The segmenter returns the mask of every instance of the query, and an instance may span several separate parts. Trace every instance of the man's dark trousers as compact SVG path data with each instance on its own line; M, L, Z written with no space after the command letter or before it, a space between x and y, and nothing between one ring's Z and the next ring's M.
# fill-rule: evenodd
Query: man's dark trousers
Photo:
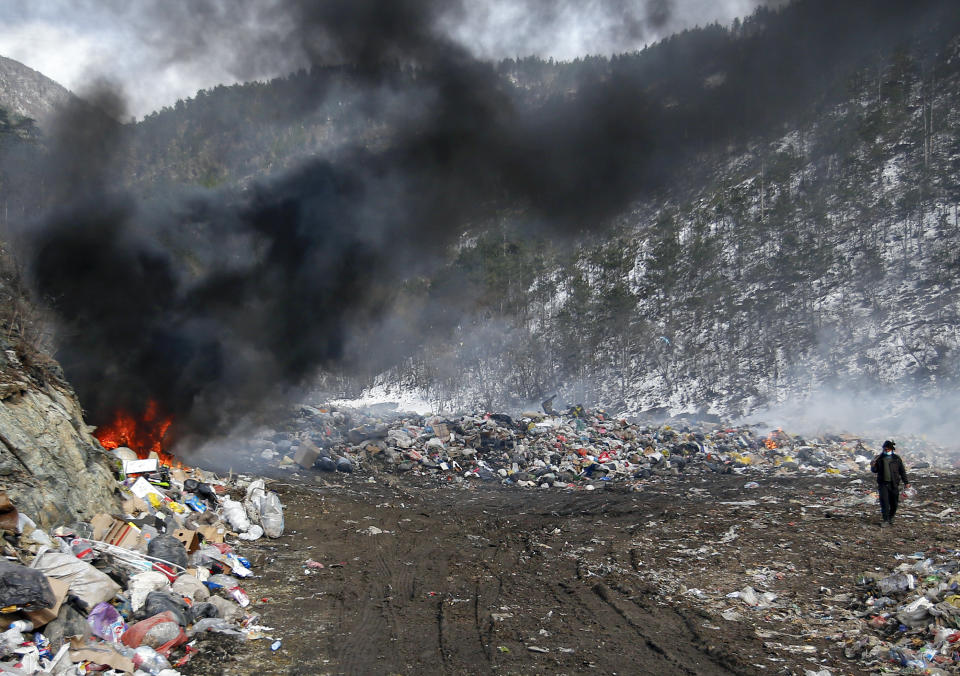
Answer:
M889 521L893 519L897 510L899 501L899 493L898 488L893 482L878 482L878 490L882 516L883 521Z

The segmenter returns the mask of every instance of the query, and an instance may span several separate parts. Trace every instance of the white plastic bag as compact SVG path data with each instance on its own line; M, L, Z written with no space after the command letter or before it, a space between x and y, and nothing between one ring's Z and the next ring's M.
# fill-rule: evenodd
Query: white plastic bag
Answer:
M261 524L266 535L271 538L277 538L282 535L284 528L284 519L282 505L278 495L274 492L269 492L260 499L259 507Z
M129 586L131 607L134 611L138 611L144 604L148 594L153 591L166 590L170 588L170 582L165 574L155 571L144 571L131 577Z
M239 539L247 541L255 541L264 535L264 529L259 525L253 524L249 530L238 535Z
M239 502L232 500L228 498L224 498L221 502L224 516L233 528L239 532L244 532L250 529L251 525L243 505Z
M897 619L904 624L912 628L925 626L928 622L930 617L930 611L933 605L928 599L922 597L901 608L896 615Z
M282 535L284 527L284 522L282 505L277 494L265 491L265 481L257 480L248 485L245 502L246 512L252 523L261 525L265 534L271 538L276 538Z
M113 599L121 590L120 586L104 573L90 564L71 555L42 548L30 567L39 570L48 576L67 581L69 585L69 591L85 603L91 608L99 603Z

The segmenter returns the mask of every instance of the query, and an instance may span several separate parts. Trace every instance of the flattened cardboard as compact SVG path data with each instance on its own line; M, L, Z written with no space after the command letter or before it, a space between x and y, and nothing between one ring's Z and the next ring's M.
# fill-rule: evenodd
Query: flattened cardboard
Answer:
M198 527L198 531L206 541L211 542L220 543L224 542L226 531L224 526L219 526L207 525Z
M93 529L93 539L103 541L105 536L113 525L115 520L111 515L102 513L96 515L90 522Z
M108 666L114 669L131 674L135 672L136 668L131 660L120 653L109 643L105 642L89 644L78 638L74 638L70 644L70 658L73 663L87 661Z
M309 440L304 439L301 443L297 451L294 456L294 462L302 467L306 469L312 468L317 459L320 455L320 450Z
M67 595L69 590L69 581L48 576L46 576L56 599L56 603L52 608L29 611L23 611L25 616L31 621L36 629L44 626L58 617L61 606Z
M195 530L181 528L173 531L172 535L181 542L183 543L188 554L198 550L200 545L199 538L200 534Z

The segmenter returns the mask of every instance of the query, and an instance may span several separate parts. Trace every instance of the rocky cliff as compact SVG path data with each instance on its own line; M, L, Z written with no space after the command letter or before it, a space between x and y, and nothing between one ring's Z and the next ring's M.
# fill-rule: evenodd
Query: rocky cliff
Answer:
M30 335L29 307L24 303L15 279L5 274L0 280L0 384L0 490L5 490L19 510L43 527L89 519L98 512L110 510L116 506L113 493L115 484L106 453L88 431L80 406L72 390L61 377L58 365L37 348Z
M68 90L53 80L17 61L0 56L0 107L13 114L36 120L42 127L47 123L55 110L69 100L72 95Z

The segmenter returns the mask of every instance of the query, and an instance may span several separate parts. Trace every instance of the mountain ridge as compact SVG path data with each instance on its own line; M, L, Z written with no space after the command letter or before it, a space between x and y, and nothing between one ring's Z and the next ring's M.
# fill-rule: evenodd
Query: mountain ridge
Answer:
M33 119L42 127L47 126L55 112L69 101L73 95L69 90L45 75L15 60L0 55L0 107L17 116Z

